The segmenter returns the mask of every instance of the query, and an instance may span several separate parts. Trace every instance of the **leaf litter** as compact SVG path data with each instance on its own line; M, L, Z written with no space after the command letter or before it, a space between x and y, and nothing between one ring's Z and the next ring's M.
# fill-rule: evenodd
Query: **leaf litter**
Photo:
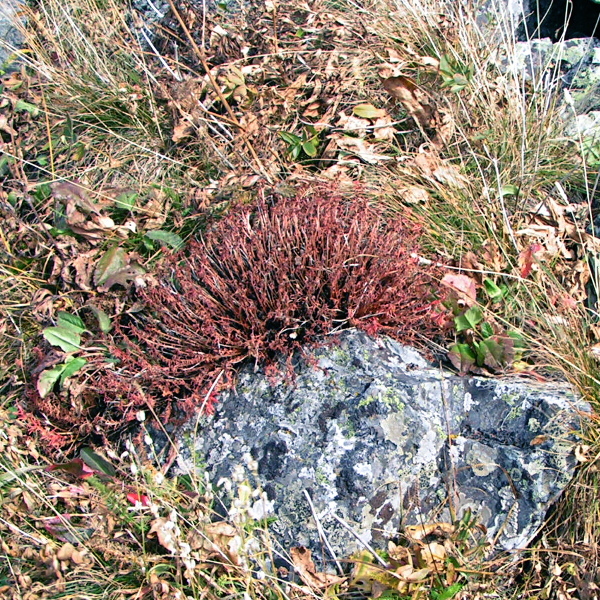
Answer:
M248 14L217 15L211 21L182 8L189 29L196 25L207 45L210 74L219 87L218 94L206 73L199 76L179 67L179 61L203 73L189 46L180 46L181 57L164 52L164 58L180 78L172 78L157 70L162 97L173 117L169 137L182 152L202 142L208 144L215 159L215 177L192 189L200 211L271 179L310 183L315 177L327 177L349 185L373 168L392 169L402 184L396 191L406 204L431 206L440 187L461 191L471 185L458 164L444 157L443 149L455 135L455 122L441 98L411 77L414 64L431 76L440 69L440 60L412 52L410 69L406 69L406 54L384 46L363 27L310 4L284 15L270 2ZM170 199L154 189L143 199L137 191L74 177L53 184L48 199L36 203L43 219L30 230L8 213L11 240L27 240L32 255L43 256L49 235L53 239L48 283L60 289L59 295L38 287L30 301L39 322L46 324L67 308L62 293L71 294L76 304L86 305L80 293L93 294L100 333L110 332L110 316L131 309L127 295L131 286L143 286L148 275L146 261L127 244L138 233L166 248L178 249L183 237L164 226L173 210ZM44 480L47 497L57 502L61 515L37 519L54 542L32 552L34 562L53 566L47 580L63 585L71 567L87 564L95 551L131 570L139 558L125 528L114 527L124 516L107 506L109 498L144 510L152 508L152 497L111 479L107 484L111 494L89 486L87 464L78 459L63 470L64 479ZM559 191L542 193L536 210L531 205L514 231L518 246L517 275L542 282L542 269L552 263L569 293L555 298L555 306L566 313L585 301L590 275L585 252L598 253L598 238L582 231L573 215L581 207L569 204ZM154 545L145 559L157 565L167 564L159 547L181 558L190 544L200 565L226 555L232 564L238 564L239 531L225 521L180 539L172 514L165 511L146 519L143 527ZM421 533L406 531L407 539L420 549L416 552L403 546L389 546L390 557L399 559L394 582L373 580L369 591L376 597L389 589L402 593L415 593L450 554L442 526L442 537L423 546ZM39 138L41 97L20 74L10 75L0 108L0 130L43 162L44 156L35 147ZM305 548L291 556L309 595L310 590L339 586L343 581L318 570ZM51 340L64 344L63 354L48 352L40 363L46 371L56 369L45 388L58 382L66 367L64 354L78 350L80 340L63 334ZM313 151L293 165L281 131L301 137L308 124L318 132ZM15 487L7 510L20 524L31 525L30 508L42 512L40 500ZM468 306L474 306L473 287L484 283L454 272L441 282L455 290ZM491 264L498 273L507 268L506 261L492 241L470 263L478 269ZM149 587L166 597L175 590L170 579L153 573ZM508 347L501 344L485 355L491 369L501 365ZM9 557L33 558L12 544L3 549ZM163 26L184 40L185 34L173 19ZM72 402L85 404L85 380ZM374 89L368 79L379 69L379 89ZM452 587L457 577L448 568L446 585ZM247 149L249 144L256 148L261 168ZM185 493L180 498L184 507L195 505ZM360 50L370 43L378 48L375 54ZM26 181L28 192L34 192L38 181ZM113 218L114 209L127 212L126 217ZM26 434L13 432L13 442ZM7 165L17 181L15 165ZM234 112L231 120L223 99ZM498 335L488 337L493 347ZM162 48L170 46L165 34Z

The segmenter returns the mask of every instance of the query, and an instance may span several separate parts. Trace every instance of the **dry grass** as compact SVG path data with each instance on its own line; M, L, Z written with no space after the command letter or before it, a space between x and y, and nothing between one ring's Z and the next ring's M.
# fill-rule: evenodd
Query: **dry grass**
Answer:
M499 327L519 331L527 341L532 372L539 378L567 377L597 408L600 373L590 347L599 342L596 313L585 307L599 246L587 233L594 192L594 172L583 160L587 143L566 136L560 114L557 76L524 78L522 72L506 70L516 42L504 14L496 14L495 36L480 27L472 10L458 10L456 2L425 0L374 0L362 3L251 6L236 12L216 11L210 18L179 5L152 48L141 43L139 24L119 1L47 0L29 12L27 72L11 76L3 92L3 189L1 198L4 222L1 265L3 413L0 535L5 560L0 571L0 593L9 598L59 597L140 598L214 597L293 598L347 593L349 588L329 580L322 588L276 580L270 554L281 551L252 524L206 529L210 500L200 480L165 480L153 452L119 456L120 449L106 449L118 473L111 478L81 478L81 472L44 471L50 460L15 419L15 411L32 366L30 354L41 327L51 324L57 310L82 311L91 300L116 318L132 305L129 289L102 291L92 275L106 249L121 247L130 261L151 271L162 250L145 233L159 229L188 236L210 215L254 196L256 184L271 185L284 195L297 184L330 181L350 190L357 181L387 209L407 212L425 228L425 253L436 254L481 285L485 277L507 287L502 303L481 302L488 317ZM600 441L594 418L581 434L582 471L561 500L544 531L521 562L485 566L500 573L477 592L476 573L464 574L462 596L595 598L600 510L597 467ZM75 222L46 184L64 179L78 180L85 197L70 201L87 226L84 237L64 233ZM180 531L171 549L158 532L176 511ZM433 589L417 585L409 597L437 597L453 584L448 576ZM138 194L137 204L127 213L115 199L123 189ZM149 506L131 506L126 494L147 495ZM94 237L88 233L103 217L115 220ZM453 73L459 75L456 92L447 83ZM452 73L444 75L439 68L444 56ZM137 230L121 237L129 220ZM245 550L229 555L232 542ZM194 557L186 548L198 542ZM266 578L255 578L258 564Z

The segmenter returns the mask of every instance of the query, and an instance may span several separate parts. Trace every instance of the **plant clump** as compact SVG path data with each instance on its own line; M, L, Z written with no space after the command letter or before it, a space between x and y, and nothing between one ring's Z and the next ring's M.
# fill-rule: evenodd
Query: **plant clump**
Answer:
M152 283L137 293L145 309L116 324L111 352L119 361L115 369L107 369L97 385L102 409L94 411L103 426L95 431L115 430L147 407L164 420L171 417L175 407L178 414L203 406L211 410L216 391L233 382L237 367L248 360L274 370L284 356L291 374L293 353L305 345L317 343L326 335L350 327L358 327L371 334L386 334L408 344L440 334L436 319L438 268L418 263L419 227L398 216L384 216L359 195L350 201L330 190L304 191L291 198L263 195L255 204L235 207L200 239L192 241L184 251L167 256Z

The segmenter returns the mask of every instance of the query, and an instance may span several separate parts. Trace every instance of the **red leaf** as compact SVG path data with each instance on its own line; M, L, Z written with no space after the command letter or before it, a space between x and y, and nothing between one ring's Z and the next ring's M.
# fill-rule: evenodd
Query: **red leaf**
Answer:
M460 274L448 273L441 279L441 284L446 286L458 292L459 298L463 300L468 307L472 306L476 304L476 293L477 285L475 280L465 275Z
M520 269L520 274L522 278L527 278L531 272L533 264L534 254L542 249L542 245L535 243L537 244L532 244L525 250L521 251L518 258L518 262Z
M150 506L150 499L146 495L135 493L129 493L126 497L129 502L134 505L138 504L138 503L145 507Z
M50 465L45 469L48 473L56 470L70 473L75 476L83 479L88 478L96 473L96 472L85 464L82 459L77 458L72 461L67 463Z

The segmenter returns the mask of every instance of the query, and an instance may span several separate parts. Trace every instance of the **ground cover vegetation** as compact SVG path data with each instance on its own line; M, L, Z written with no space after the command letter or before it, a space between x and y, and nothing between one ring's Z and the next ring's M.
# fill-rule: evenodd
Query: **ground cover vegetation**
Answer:
M577 108L577 89L563 102L557 74L508 69L516 40L499 6L488 6L489 33L475 17L474 6L424 0L374 0L367 2L256 3L203 7L171 2L168 16L150 32L140 14L121 0L44 0L27 10L26 46L19 69L3 77L0 99L2 247L0 292L2 300L1 546L0 594L8 598L356 597L449 599L463 597L594 598L598 593L598 437L595 415L579 437L580 472L533 545L517 557L489 557L474 514L455 524L436 523L402 532L384 556L352 556L345 577L322 573L303 549L278 548L265 523L251 520L248 510L253 491L242 484L233 492L237 514L219 521L211 513L212 493L201 476L166 477L176 446L157 456L148 434L150 426L193 406L210 407L220 386L234 382L235 367L245 360L275 364L278 357L343 326L358 326L413 342L436 342L428 350L447 357L461 373L522 373L544 381L567 377L596 409L598 400L597 313L587 296L595 289L598 242L592 227L598 168L594 142L565 134L563 112ZM296 574L273 567L283 556Z

